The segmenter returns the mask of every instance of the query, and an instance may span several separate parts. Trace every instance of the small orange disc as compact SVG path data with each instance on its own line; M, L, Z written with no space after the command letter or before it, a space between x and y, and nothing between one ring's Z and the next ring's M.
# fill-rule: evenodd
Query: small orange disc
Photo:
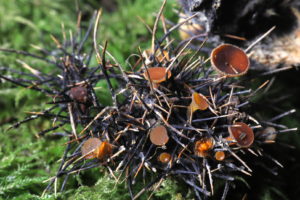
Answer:
M225 153L222 151L217 151L215 154L215 159L219 161L223 161L225 158Z
M100 146L96 149L95 154L96 152L96 156L98 159L102 159L108 156L112 153L112 145L109 143L105 141L103 142L102 142Z
M162 163L166 164L167 163L171 160L171 155L168 153L164 152L160 154L158 160Z

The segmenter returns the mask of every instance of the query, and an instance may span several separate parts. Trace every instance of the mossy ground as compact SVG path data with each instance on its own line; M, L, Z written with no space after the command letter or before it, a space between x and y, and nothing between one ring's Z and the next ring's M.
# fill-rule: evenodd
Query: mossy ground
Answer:
M8 127L15 122L23 119L28 116L27 111L39 111L48 107L45 103L46 97L36 92L16 86L6 82L0 82L0 199L41 199L41 194L47 184L46 180L54 175L59 165L58 161L63 153L65 139L49 135L44 138L37 138L35 134L44 129L49 128L51 124L46 120L40 119L24 124L18 128L7 131ZM35 51L31 44L49 48L55 46L49 34L61 37L61 22L65 25L66 30L74 30L76 26L77 14L75 0L3 0L0 4L0 48L6 48L30 51ZM125 63L125 59L132 53L137 52L138 47L144 49L150 46L150 34L142 23L138 20L137 15L142 18L151 26L154 22L153 12L157 12L161 4L160 0L151 1L139 0L119 0L113 12L104 9L101 24L98 41L108 41L108 49L121 63ZM70 180L64 193L59 193L57 197L52 194L45 195L44 199L130 199L125 184L115 185L114 181L105 174L104 170L100 168L74 176ZM290 176L294 181L298 175L294 176L281 169L283 176L277 179L283 191L266 186L259 190L261 199L268 200L274 197L274 190L278 197L294 197L300 193L299 183L287 188L289 184L280 183L280 181L287 181ZM21 59L46 71L52 68L31 58L18 55L0 52L0 65L20 69L16 59ZM163 188L155 193L154 197L158 199L182 199L180 194L181 186L168 180L163 184ZM100 1L92 0L78 0L78 4L83 13L83 23L87 23L94 10L101 7ZM292 134L281 139L298 147L293 153L294 158L300 150L299 138L296 134ZM176 14L171 10L177 2L169 0L165 14L170 19L177 20ZM300 168L299 163L296 158L294 161L286 160L289 169L294 173ZM297 119L289 118L284 121L294 127L298 125L300 117L297 113ZM300 108L299 103L295 101L291 101L284 106L288 109L296 106ZM281 89L285 90L289 85L280 82ZM255 176L254 182L260 182L259 177ZM299 89L291 92L299 94ZM282 154L277 159L281 160ZM285 194L288 192L293 194Z

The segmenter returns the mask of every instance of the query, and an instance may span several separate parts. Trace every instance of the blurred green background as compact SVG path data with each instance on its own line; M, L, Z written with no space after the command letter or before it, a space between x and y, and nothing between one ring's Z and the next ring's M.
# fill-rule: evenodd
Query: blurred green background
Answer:
M82 25L87 25L95 9L103 8L103 12L98 41L102 43L106 40L108 41L108 49L121 63L125 63L125 59L132 53L137 53L138 46L144 49L149 47L151 36L143 24L138 20L137 16L143 18L146 23L152 26L154 22L154 14L159 10L162 0L149 1L143 0L54 0L0 0L0 48L6 48L36 52L32 44L48 48L55 47L50 35L55 35L57 39L61 37L61 23L63 23L66 30L75 30L77 18L78 8L82 13ZM45 103L46 97L36 92L15 86L10 83L2 81L0 87L0 199L39 199L47 183L43 182L54 175L58 167L60 158L64 150L65 138L49 136L38 138L34 134L51 126L49 121L40 119L24 124L18 128L6 131L10 125L29 116L26 112L31 111L39 111L47 107ZM299 155L299 137L294 132L280 137L280 141L284 141L298 147L296 150L281 150L277 158L283 162L287 167L279 171L280 175L276 177L259 173L248 180L252 191L256 192L258 198L263 200L276 199L296 199L300 194ZM53 194L46 195L43 199L130 199L125 184L115 185L114 181L105 175L104 170L100 168L74 176L69 180L66 191L55 198ZM278 76L276 86L277 90L269 95L276 99L279 90L286 91L288 87L291 93L299 97L299 81L294 71L285 72ZM52 70L48 66L34 59L14 54L0 53L0 67L7 66L20 70L20 66L15 59L21 59L32 65L44 70ZM182 199L180 193L181 187L176 182L166 181L163 185L162 189L156 192L153 198L158 199ZM173 9L178 7L177 2L169 0L164 14L170 20L176 22L177 16ZM290 99L283 105L283 109L299 108L299 98ZM291 117L284 119L284 123L294 127L299 124L300 115L296 114ZM290 87L290 83L285 81L288 76L294 83L295 87Z

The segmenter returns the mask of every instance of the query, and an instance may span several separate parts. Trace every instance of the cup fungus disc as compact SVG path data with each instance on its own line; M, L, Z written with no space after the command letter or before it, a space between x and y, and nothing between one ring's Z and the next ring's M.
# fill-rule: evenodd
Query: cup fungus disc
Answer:
M168 153L164 152L160 154L158 159L161 163L165 164L169 162L171 159L171 155Z
M163 67L151 67L153 68L148 68L147 71L144 72L144 75L145 79L149 80L149 77L150 75L150 80L154 83L160 83L171 77L171 72L168 70L167 72L167 68ZM149 76L147 75L149 74Z
M225 153L222 151L217 151L215 154L215 159L219 161L223 161L225 158Z
M203 138L200 140L196 141L194 150L196 155L201 157L205 157L206 156L208 151L212 149L214 146L214 139L212 138Z
M80 86L76 86L78 87L74 87L70 89L70 97L75 100L81 103L85 103L87 101L87 97L88 91L87 93L87 88Z
M250 146L251 146L254 141L254 134L252 129L246 124L242 122L236 122L232 125L234 126L229 127L228 129L231 136L232 137L236 140L238 146L246 148Z
M198 109L202 110L206 110L209 106L209 104L208 104L206 99L203 95L196 92L194 92L192 96L192 100L194 104Z
M214 49L213 50L211 54L211 63L214 68L219 72L224 75L231 77L239 76L243 75L248 71L249 67L249 60L246 54L243 50L236 46L229 44L224 44L219 46Z
M167 131L167 129L162 125L160 125L155 127L150 130L150 141L154 144L158 146L162 146L166 144L168 142L169 138Z
M98 159L102 159L108 156L112 153L112 145L109 143L105 141L103 142L102 142L100 146L96 149L96 156Z
M83 156L84 154L86 159L91 159L96 157L95 153L94 152L95 150L101 146L102 142L97 138L88 138L90 139L86 140L81 148L81 152Z

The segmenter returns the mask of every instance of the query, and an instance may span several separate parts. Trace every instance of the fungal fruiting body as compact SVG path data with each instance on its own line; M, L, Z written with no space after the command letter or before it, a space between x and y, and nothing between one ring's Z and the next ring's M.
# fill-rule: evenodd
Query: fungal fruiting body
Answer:
M164 152L160 154L158 158L159 161L164 164L169 163L171 159L171 155L169 153L165 152Z
M70 89L70 97L75 100L81 103L86 103L88 98L88 93L87 88L80 86L76 86L78 87L74 87Z
M207 156L209 151L214 147L214 143L215 143L214 139L210 137L206 138L203 138L197 141L196 141L194 149L196 155L200 157L205 157Z
M91 159L96 158L101 160L112 153L112 145L106 141L103 141L103 143L100 139L96 138L89 138L89 139L85 141L81 149L81 152L85 159Z
M214 154L216 160L221 161L223 161L225 159L225 155L224 151L219 151L215 152L215 156Z
M232 77L244 75L248 71L250 63L248 57L244 51L238 47L230 44L223 44L213 49L211 53L211 63L212 65L219 73L228 77Z
M252 129L246 124L242 122L235 122L233 125L228 128L230 135L234 140L236 140L238 146L246 148L252 145L252 144L254 140L254 134Z
M191 103L188 108L188 116L193 115L191 114L198 110L202 110L202 111L207 109L209 106L208 102L207 101L206 97L199 93L195 92L194 91L192 95L192 99Z
M168 71L167 68L163 67L151 67L146 69L143 75L144 75L145 79L152 83L152 85L156 88L158 87L159 83L161 83L165 81L171 77L171 73L169 69Z
M88 159L92 159L98 156L96 154L97 149L101 146L102 142L101 143L100 139L96 138L90 138L84 142L81 148L81 152L84 157L84 158Z
M109 142L105 141L103 141L99 147L95 150L96 158L100 159L101 160L111 155L113 149L111 144Z
M151 129L149 134L150 140L154 145L161 146L165 145L169 140L169 138L167 130L163 125L159 125Z

